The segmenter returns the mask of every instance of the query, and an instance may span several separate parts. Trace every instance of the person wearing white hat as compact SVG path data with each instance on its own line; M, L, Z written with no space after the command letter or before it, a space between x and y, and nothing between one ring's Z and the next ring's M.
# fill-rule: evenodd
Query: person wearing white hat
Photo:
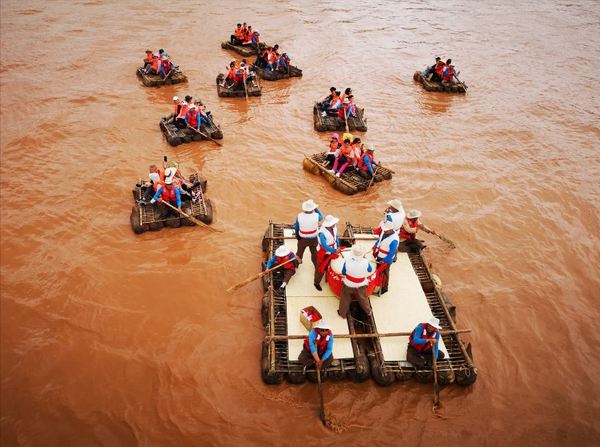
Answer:
M184 130L187 126L187 124L185 120L189 107L188 101L182 100L180 103L179 113L175 116L174 120L174 124L179 128Z
M366 179L371 179L374 174L374 166L378 165L374 158L374 148L372 143L362 155L359 160L358 165L358 172L360 176Z
M173 182L173 177L165 177L164 181L159 184L153 197L150 202L151 204L164 201L181 210L182 201L181 200L181 191L179 185ZM160 211L161 217L164 217L172 212L171 208L163 207Z
M407 212L399 233L400 239L400 247L401 251L407 251L420 250L426 247L423 241L416 238L419 229L431 234L438 234L421 223L419 219L422 213L416 209L412 209Z
M143 185L145 188L143 196L139 202L141 204L145 204L145 202L150 201L154 195L160 183L164 181L164 171L158 167L154 164L149 165L149 181L145 182Z
M173 99L173 107L174 105L173 114L173 122L175 119L179 114L181 106L181 104L180 100L178 96L173 96L172 101Z
M299 355L298 359L305 367L313 364L320 369L328 367L332 363L333 359L332 349L333 350L334 337L330 326L321 319L315 323L304 341L303 349Z
M385 221L381 226L382 232L373 247L373 255L379 266L377 270L380 280L381 294L386 293L388 289L389 281L389 272L391 264L395 262L399 243L399 235L394 231L394 227L393 223L389 221Z
M439 343L441 326L439 320L435 317L431 317L427 322L419 323L410 335L407 351L407 360L415 366L419 368L427 368L432 366L433 355L436 355L436 361L444 360L445 356L443 351L439 350Z
M399 199L394 199L387 202L388 207L384 212L384 220L380 222L378 228L374 229L375 234L380 234L382 230L381 229L381 225L386 221L392 222L392 223L397 234L399 234L403 223L405 219L405 212L402 203Z
M339 219L331 215L327 215L318 231L318 239L319 241L317 255L317 268L315 269L314 280L314 287L321 292L322 288L320 284L329 263L340 251L339 239L336 225L339 221Z
M324 218L316 203L311 199L302 203L302 212L298 214L294 225L296 237L298 241L298 245L296 254L301 262L303 257L304 251L308 247L311 254L311 259L316 270L318 268L317 259L318 234L319 224Z
M283 273L283 280L280 286L281 290L285 288L287 284L295 273L297 268L299 264L298 260L294 254L289 248L288 246L284 244L277 248L273 257L268 261L266 265L266 269L269 269L278 265L285 263L282 267ZM290 260L294 260L291 262L286 262Z
M367 315L371 316L371 307L366 292L369 281L368 278L374 270L368 260L364 258L365 252L363 248L357 245L353 245L351 253L351 256L345 260L342 270L342 288L340 298L340 303L338 313L342 318L346 319L350 308L350 304L353 298L357 299L360 306Z

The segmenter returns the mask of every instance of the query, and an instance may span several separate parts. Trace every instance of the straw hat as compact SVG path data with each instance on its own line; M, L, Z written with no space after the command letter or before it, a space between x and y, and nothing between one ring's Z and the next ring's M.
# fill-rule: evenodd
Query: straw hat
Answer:
M313 325L313 327L316 329L331 330L331 326L326 323L322 318Z
M344 98L343 102L344 104L348 104L350 102L348 98Z
M151 172L153 173L149 173L149 179L155 183L159 182L160 178L159 174L155 172Z
M196 105L192 104L189 108L191 110L196 110L197 106L196 108Z
M356 258L362 258L364 255L365 253L364 248L358 245L354 245L351 250L352 256Z
M441 329L439 318L433 317L427 321L427 324L439 330Z
M403 210L403 206L401 201L398 199L395 199L388 201L387 204L397 210Z
M302 203L302 210L305 212L311 212L315 210L319 206L311 199L310 199Z
M291 251L288 246L284 244L277 248L275 252L275 255L279 257L283 257L286 256L291 253Z
M412 209L406 213L406 217L410 219L416 219L420 217L422 213L418 210L416 209Z
M353 141L354 138L352 134L350 133L344 133L342 137L344 139L342 140L350 139L348 140Z
M327 215L324 220L323 225L325 227L331 227L339 222L339 218L334 217L331 215Z
M394 225L392 222L385 220L381 225L381 229L384 231L394 230Z

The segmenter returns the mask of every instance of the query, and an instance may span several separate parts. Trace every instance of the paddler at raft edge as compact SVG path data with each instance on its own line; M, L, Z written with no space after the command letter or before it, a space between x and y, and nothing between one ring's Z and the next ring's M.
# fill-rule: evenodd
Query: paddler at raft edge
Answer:
M338 312L339 317L346 319L352 299L356 298L360 306L369 318L371 314L370 304L366 294L367 287L369 282L368 278L374 270L368 260L364 258L365 251L361 246L353 245L351 252L351 256L345 260L342 270L342 287Z
M390 221L385 221L381 226L382 232L373 247L373 255L378 265L378 266L382 265L386 266L382 268L378 267L377 271L380 276L381 294L388 292L389 278L389 272L391 264L396 261L396 257L399 244L399 237L394 228L394 224Z
M388 221L392 223L397 234L399 234L403 223L405 219L405 212L401 200L397 199L394 199L387 202L388 208L384 212L384 219L374 231L375 234L380 234L382 230L381 231L381 226L383 222Z
M439 319L433 317L427 322L418 324L409 337L409 341L407 351L407 361L411 363L418 368L427 368L432 366L432 346L434 346L436 361L444 360L445 356L444 352L439 351L440 330L441 328Z
M314 324L308 335L305 339L303 349L297 359L306 367L314 363L317 368L321 369L330 366L333 360L332 350L333 350L334 337L332 332L330 326L321 319Z
M419 229L431 234L437 235L437 233L421 223L419 219L422 214L418 209L413 209L408 212L400 229L400 251L412 251L413 248L419 250L426 248L424 241L416 239L417 233Z
M284 244L277 248L273 257L268 261L266 265L266 269L269 269L296 257L292 252L287 245ZM297 259L286 264L282 266L283 274L283 281L279 289L284 289L292 277L295 273L299 263Z
M323 216L319 209L317 204L311 199L302 203L302 212L298 214L294 225L295 233L298 242L296 255L298 256L300 262L302 262L303 255L306 248L309 247L312 262L316 269L318 268L317 259L318 234L319 224L323 219Z
M340 251L339 239L336 225L339 219L330 215L327 215L318 231L318 240L317 263L318 267L315 269L314 280L314 285L317 290L322 291L320 284L329 263Z

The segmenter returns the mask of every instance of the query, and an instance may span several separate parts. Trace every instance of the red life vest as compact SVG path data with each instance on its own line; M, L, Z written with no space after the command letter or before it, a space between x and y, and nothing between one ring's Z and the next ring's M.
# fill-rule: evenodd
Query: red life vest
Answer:
M234 32L235 37L239 40L243 39L244 35L244 31L242 27L238 28L236 28Z
M445 64L445 63L440 61L436 64L435 71L438 75L442 75L444 70Z
M170 72L171 68L171 63L170 65L169 61L162 61L162 66L164 67L165 73L166 74L168 74Z
M198 114L197 110L191 111L193 110L189 110L187 113L188 124L193 127L197 129L198 121Z
M181 105L180 111L176 118L179 119L184 119L188 111L189 106L187 105Z
M445 80L452 80L454 73L454 66L452 65L448 65L446 68L446 72L444 73L443 78Z
M179 112L180 105L180 101L176 101L178 102L174 104L174 115L177 116Z
M364 152L366 153L361 157L358 165L360 169L365 170L363 171L368 171L368 169L367 165L364 161L365 158L368 158L372 166L374 161L374 157L372 153L368 152Z
M284 257L282 257L276 256L276 261L277 265L279 265L291 259L291 254ZM293 261L283 265L283 267L282 268L291 270L295 270L296 268L296 263L297 262Z
M163 191L165 186L163 179L164 177L164 175L163 175L160 180L160 181L153 184L154 191L157 192L159 186L163 187Z
M334 153L337 151L339 144L340 143L336 140L335 140L330 143L330 148L329 153Z
M175 203L177 201L175 192L176 188L175 185L168 185L162 184L162 191L161 196L162 200L170 203L173 202Z
M414 233L408 233L404 228L404 224L407 223L410 228L417 228L418 226L418 219L410 220L406 219L402 226L400 228L400 239L416 239L416 232Z
M276 56L274 52L270 51L267 54L267 62L271 63L275 63L276 59Z
M327 330L326 336L322 336L319 332L315 338L315 344L317 348L317 352L320 358L324 354L327 349L328 343L332 334L330 330ZM310 352L309 337L307 336L304 341L304 349Z
M158 72L160 68L161 62L158 58L153 58L152 63L152 68L157 72Z
M415 333L418 327L414 329L409 338L409 343L416 351L420 353L427 352L431 351L431 343L427 342L423 344L416 344L413 339L414 339ZM438 330L434 328L434 330L431 334L427 333L426 327L426 323L421 323L422 331L420 338L429 339L435 339L438 332Z
M145 59L146 62L152 62L153 58L153 57L152 53L148 53Z

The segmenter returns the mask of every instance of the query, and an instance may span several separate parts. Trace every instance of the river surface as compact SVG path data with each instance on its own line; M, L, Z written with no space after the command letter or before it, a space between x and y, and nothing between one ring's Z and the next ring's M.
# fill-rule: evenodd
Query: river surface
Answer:
M596 1L274 1L244 2L22 1L1 1L1 440L3 446L62 446L463 445L575 445L600 443L600 330L600 186L598 63L600 59L600 3ZM318 420L318 396L315 384L268 386L261 381L259 365L262 330L260 318L261 286L258 281L230 295L224 289L259 270L261 236L269 221L292 223L302 201L311 197L324 211L361 225L377 224L388 199L401 198L407 208L421 208L424 223L456 241L456 251L430 236L426 254L458 309L458 326L470 329L479 379L473 387L449 386L442 388L440 418L431 413L432 386L410 382L382 388L372 383L324 383L326 411L346 427L340 434L324 428ZM363 139L377 147L377 157L396 172L394 179L357 196L345 196L301 168L303 154L325 150L329 135L313 131L312 104L332 86L353 88L357 102L366 109L369 128ZM184 172L199 168L207 178L219 234L191 227L135 236L130 229L131 188L163 154L179 161ZM304 77L264 84L262 98L219 99L214 78L236 55L220 48L238 20L251 23L268 43L278 43L304 71ZM225 133L222 148L205 141L172 148L163 139L157 121L171 110L171 96L189 94L203 98ZM146 48L165 48L190 79L188 84L159 88L144 88L134 74ZM412 81L414 71L432 63L435 56L452 57L470 91L464 96L428 93Z

